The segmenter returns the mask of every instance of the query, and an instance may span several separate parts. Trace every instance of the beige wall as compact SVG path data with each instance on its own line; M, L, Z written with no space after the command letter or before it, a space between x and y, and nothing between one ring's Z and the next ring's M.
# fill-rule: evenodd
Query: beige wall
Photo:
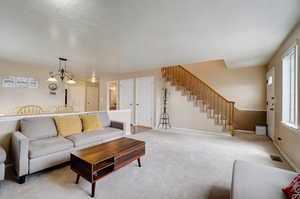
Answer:
M136 78L146 76L154 76L155 80L154 102L154 120L155 128L158 124L158 122L161 111L161 93L163 87L167 87L169 91L169 109L170 119L172 127L204 130L217 131L222 131L222 127L214 125L214 120L208 120L206 114L200 111L199 107L193 105L193 103L187 101L185 96L182 96L180 91L176 91L175 88L163 81L161 75L160 68L152 70L134 73L119 75L118 76L104 77L100 78L100 98L101 110L107 110L107 82L114 80L119 80L132 78Z
M216 125L214 119L209 119L207 113L203 111L203 107L198 104L196 104L185 95L182 91L178 90L173 86L169 83L165 85L168 90L168 112L170 117L171 127L182 128L193 129L210 131L217 132L223 132L223 127L220 125Z
M29 65L18 63L0 60L0 79L4 76L10 76L31 77L37 79L39 82L39 88L35 89L25 88L2 88L2 83L0 83L0 114L15 114L17 110L20 106L33 104L41 106L45 111L49 111L53 109L57 105L64 105L64 89L63 85L59 84L59 88L57 91L56 95L50 95L49 92L47 79L48 79L49 70L45 69L47 67L43 67L36 65Z
M39 87L35 89L25 88L2 88L2 82L0 82L0 114L16 114L19 107L26 105L38 105L42 107L45 112L51 112L55 111L56 106L64 104L64 88L68 89L68 104L74 107L74 111L85 111L86 103L86 87L99 87L99 83L89 83L91 82L77 80L75 85L62 84L59 80L57 83L59 85L57 92L56 90L56 95L50 95L48 87L49 83L47 81L50 69L47 67L43 67L35 65L31 65L0 60L0 80L5 76L9 76L30 77L34 78L39 81Z
M257 115L263 115L264 117L259 121L265 121L265 83L266 67L254 67L235 69L228 69L223 61L212 61L196 64L184 65L184 67L212 87L226 98L237 102L237 107L240 109L250 111L250 114L241 114L240 120L248 119L249 123L242 123L241 121L237 121L241 130L254 130L255 128L253 121L257 119ZM212 122L205 118L204 114L200 112L200 108L195 106L187 101L185 97L181 96L180 92L173 89L169 89L170 92L169 111L170 116L173 127L211 130L212 129L220 129L212 126ZM100 98L101 110L107 110L107 81L126 79L152 75L155 77L155 123L157 126L161 108L161 90L163 86L167 86L164 81L162 81L160 69L148 71L121 75L117 76L105 77L100 78ZM198 118L198 123L193 120L187 118Z
M236 108L240 109L253 110L265 110L265 106L266 94L265 85L266 67L249 67L232 69L228 69L226 65L222 59L217 61L212 61L193 64L185 65L182 66L185 68L218 92L227 99L231 100L236 102Z
M275 97L276 101L275 108L275 124L276 122L275 129L275 144L277 144L281 150L291 162L295 168L296 167L300 172L300 157L299 153L300 149L300 131L294 130L289 128L285 126L281 123L281 119L282 109L281 110L282 102L282 72L281 57L286 50L293 44L298 40L300 39L300 25L298 25L296 29L292 32L286 40L281 46L275 55L272 59L268 68L275 67ZM277 138L279 137L283 139L280 142ZM299 63L298 68L299 70Z
M211 61L187 65L182 66L192 73L197 77L206 83L227 99L236 102L235 106L236 108L234 125L236 129L242 130L255 131L256 124L266 124L266 113L265 109L266 93L265 83L266 79L266 67L247 67L231 69L227 68L227 67L223 60L217 60L215 61Z

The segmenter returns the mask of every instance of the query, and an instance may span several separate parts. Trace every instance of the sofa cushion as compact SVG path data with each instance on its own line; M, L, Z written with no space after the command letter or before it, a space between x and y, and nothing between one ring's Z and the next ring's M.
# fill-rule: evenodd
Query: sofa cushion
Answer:
M57 136L57 132L55 124L52 118L46 117L40 117L38 118L26 118L22 119L20 123L21 131L25 136L32 140L33 139L45 138L50 137Z
M114 138L124 137L122 136L124 136L124 132L122 130L114 128L109 127L105 127L103 131L99 131L102 133L102 137L103 141L110 140Z
M99 118L98 114L85 114L87 115L82 115L80 116L82 121L83 131L85 132L99 130L103 130L103 126L101 120Z
M111 128L108 127L103 130L99 131L92 131L74 135L66 137L68 139L72 140L73 144L74 142L74 147L79 147L85 145L87 145L91 143L95 143L99 142L99 143L116 138L122 137L123 136L123 132L117 129Z
M280 169L266 166L258 165L252 163L241 161L235 161L233 170L232 185L231 195L231 199L246 199L263 198L282 199L286 199L285 194L280 190L286 186L291 182L297 173Z
M54 117L55 122L57 127L58 133L59 136L64 137L69 136L75 134L81 133L82 131L82 126L81 121L79 115L69 115L71 116L66 116Z
M50 137L52 138L47 138L29 141L29 158L35 158L46 155L66 150L69 150L73 148L73 144L70 140L60 137Z
M107 112L99 112L100 119L103 125L103 127L109 127L111 125L111 121L110 120Z
M6 153L4 149L0 146L0 163L3 163L6 159Z

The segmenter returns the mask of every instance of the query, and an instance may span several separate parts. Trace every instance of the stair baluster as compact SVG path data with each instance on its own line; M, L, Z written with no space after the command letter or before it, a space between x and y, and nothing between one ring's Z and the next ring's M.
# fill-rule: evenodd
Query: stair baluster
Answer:
M214 119L217 124L223 124L224 128L230 131L233 136L234 124L234 108L235 102L228 100L221 95L209 86L204 82L191 73L183 67L179 65L180 66L163 67L161 70L163 78L167 81L172 82L170 84L175 86L177 90L181 90L190 100L194 100L198 104L202 104L202 111L206 111L209 117Z

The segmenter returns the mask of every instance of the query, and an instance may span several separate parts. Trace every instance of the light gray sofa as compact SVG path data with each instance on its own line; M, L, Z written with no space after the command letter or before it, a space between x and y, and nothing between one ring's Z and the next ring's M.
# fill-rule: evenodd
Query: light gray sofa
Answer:
M14 166L17 176L19 179L19 183L24 183L26 175L66 162L70 161L70 152L88 147L122 137L125 135L124 124L120 122L110 121L107 112L98 112L105 130L87 132L73 135L66 137L58 137L54 120L50 117L43 117L23 119L20 121L21 131L14 132L12 135L12 150Z
M231 199L285 199L287 198L281 189L289 185L293 179L298 174L294 172L267 166L259 165L239 160L234 162L233 171L231 193Z
M0 181L3 180L4 180L5 174L5 167L6 153L4 149L0 146Z

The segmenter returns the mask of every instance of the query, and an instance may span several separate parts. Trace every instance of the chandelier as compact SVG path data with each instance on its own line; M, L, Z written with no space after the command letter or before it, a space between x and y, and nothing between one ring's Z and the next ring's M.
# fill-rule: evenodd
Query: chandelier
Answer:
M71 73L67 71L66 66L67 59L65 58L59 58L59 64L58 71L57 73L51 72L50 71L48 81L51 82L57 82L56 76L57 77L61 79L61 81L66 81L66 83L70 84L74 84L77 82L73 80L73 77Z

